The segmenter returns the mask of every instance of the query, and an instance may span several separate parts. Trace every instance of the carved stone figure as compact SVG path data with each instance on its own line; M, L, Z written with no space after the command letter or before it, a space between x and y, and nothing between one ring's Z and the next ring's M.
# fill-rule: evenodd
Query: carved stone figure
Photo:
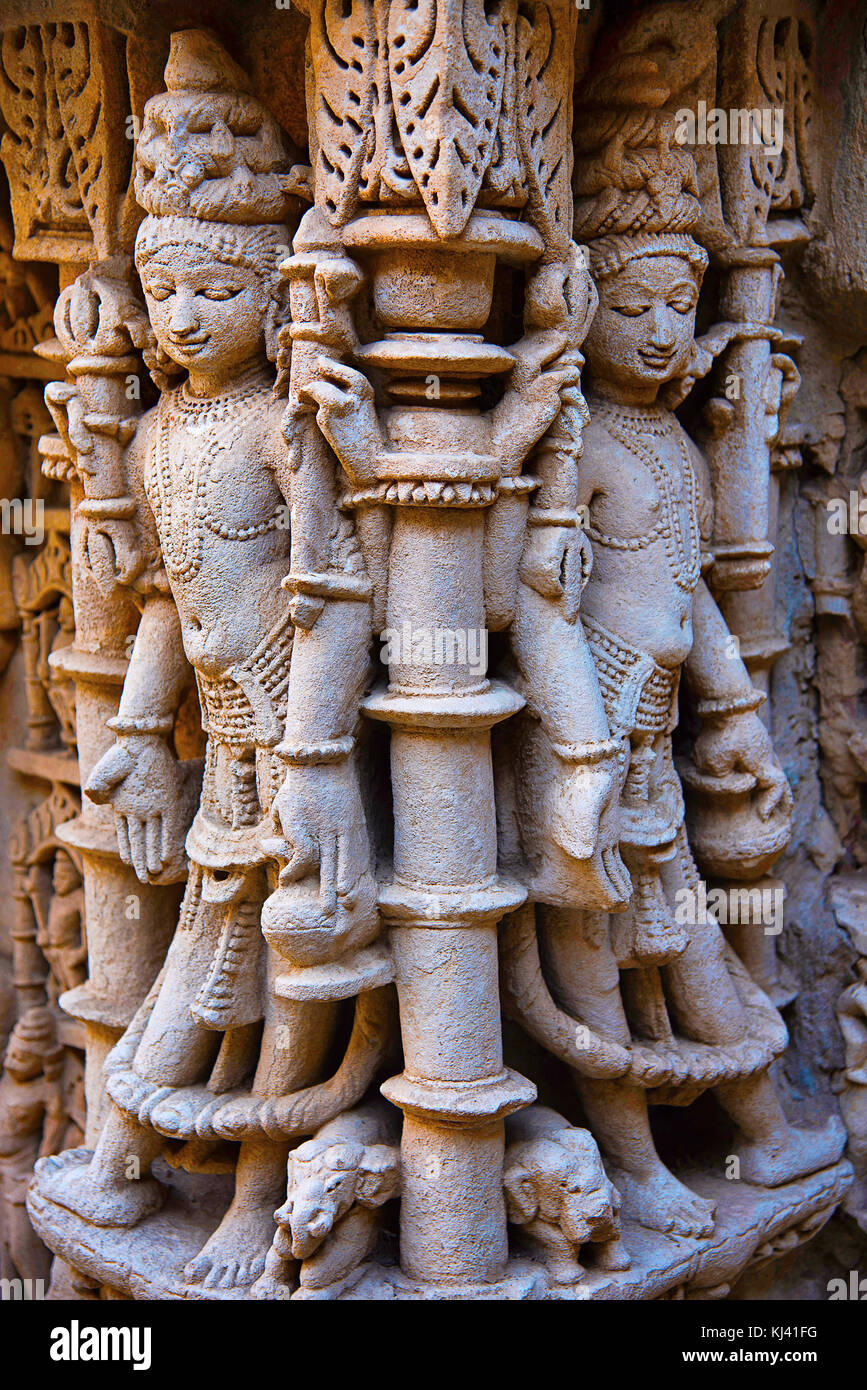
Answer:
M621 1243L620 1195L606 1177L596 1144L589 1132L571 1127L561 1116L540 1106L533 1106L510 1119L507 1125L508 1143L504 1171L508 1218L514 1226L520 1227L531 1248L538 1252L557 1284L571 1285L584 1274L578 1258L583 1245L591 1243L597 1266L611 1270L629 1269L630 1257Z
M712 500L704 461L665 402L669 389L695 376L694 314L706 255L689 234L698 208L691 156L673 146L671 129L634 117L617 129L599 160L576 166L576 228L590 240L590 259L601 302L586 339L591 417L578 470L577 503L586 508L595 564L581 599L582 619L595 659L612 733L629 739L629 767L621 801L624 857L634 885L630 907L619 920L555 910L544 913L545 947L557 992L577 1018L621 1047L632 1039L623 996L643 1036L652 1038L658 1069L641 1059L624 1082L585 1077L580 1082L584 1107L628 1203L645 1224L686 1234L710 1230L709 1206L677 1183L658 1158L647 1123L645 1086L698 1091L716 1083L718 1096L736 1123L742 1177L772 1187L836 1161L846 1140L837 1120L815 1135L790 1128L765 1071L786 1040L769 1007L757 1028L750 1026L731 957L715 919L701 908L698 876L684 830L682 797L670 747L680 670L697 697L702 726L693 757L707 788L740 780L750 796L736 820L738 841L763 868L784 848L791 797L757 709L761 699L737 655L726 655L726 625L701 575L701 546L711 538ZM682 927L677 907L692 901L693 921ZM629 972L620 991L610 987L615 972ZM685 1056L677 1044L678 1033L692 1042Z
M252 1290L258 1298L286 1297L299 1286L302 1296L316 1297L318 1291L350 1286L351 1277L374 1248L380 1227L377 1210L399 1194L399 1150L394 1142L397 1128L396 1120L382 1104L354 1109L323 1126L314 1137L289 1153L287 1198L275 1214L277 1230L266 1260L265 1271Z
M25 1013L13 1028L6 1051L0 1086L0 1194L2 1198L2 1247L13 1268L7 1278L46 1279L50 1255L32 1229L25 1207L26 1192L37 1157L60 1151L67 1136L68 1122L63 1100L63 1054L57 1043L54 1022L46 1009L34 1008Z
M86 972L86 944L83 938L83 895L80 876L70 856L64 850L58 850L55 857L51 881L52 890L46 912L40 873L36 871L29 884L35 913L39 922L36 938L37 945L41 948L61 989L70 989L82 983Z
M140 1012L106 1063L112 1108L93 1158L85 1168L76 1157L53 1186L52 1198L97 1225L133 1225L159 1206L162 1190L146 1170L167 1137L184 1140L242 1139L233 1205L199 1256L188 1265L187 1278L216 1288L251 1284L262 1271L285 1173L286 1144L269 1106L314 1078L330 1042L335 1012L326 1005L273 1001L274 960L259 930L268 879L261 839L263 814L273 810L298 846L284 881L318 879L315 933L340 942L347 916L370 937L378 922L363 902L370 854L351 753L360 679L366 669L367 609L356 544L346 523L325 535L320 599L334 598L306 645L292 631L312 627L318 611L295 611L282 583L290 566L292 490L296 422L288 417L289 453L283 433L284 404L271 392L281 310L277 265L287 246L288 172L283 142L270 116L245 90L247 81L208 35L176 35L166 74L168 92L150 102L137 151L137 194L149 214L139 229L135 250L153 339L146 355L165 390L157 407L142 417L124 455L123 473L136 504L136 591L143 610L114 728L118 739L91 772L86 792L115 810L120 855L143 882L184 876L184 836L190 865L180 920L164 969ZM190 828L201 769L179 762L170 744L175 714L194 672L207 739L201 800ZM89 544L129 545L130 504L110 497L88 506ZM321 644L339 654L347 681L343 697ZM72 395L64 401L70 437L82 407ZM125 1177L130 1154L144 1166L138 1183Z
M864 998L861 906L848 875L867 855L860 843L861 538L831 540L823 515L864 463L856 323L845 367L808 289L812 273L842 296L847 278L814 210L850 171L816 164L816 133L833 105L815 84L837 0L748 0L582 7L569 0L295 0L272 11L88 7L69 20L48 0L0 23L0 104L12 221L0 218L0 405L14 427L0 462L8 492L40 504L41 542L6 535L0 548L0 675L28 746L8 750L23 798L11 821L12 917L0 916L0 978L14 981L0 1094L0 1219L4 1275L47 1278L82 1297L284 1301L723 1298L834 1219L864 1225ZM785 932L765 931L765 899L785 903ZM819 1062L807 1055L843 992ZM725 140L698 129L716 102ZM828 694L837 656L846 690Z

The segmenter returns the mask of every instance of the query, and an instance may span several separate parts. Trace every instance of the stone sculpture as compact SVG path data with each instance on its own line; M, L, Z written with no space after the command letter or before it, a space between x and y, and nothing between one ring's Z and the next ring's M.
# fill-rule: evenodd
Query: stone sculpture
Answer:
M788 860L805 843L803 792L788 782L772 721L779 593L790 580L775 549L804 454L795 330L779 323L783 273L798 284L814 190L805 96L815 33L808 6L776 0L766 21L755 2L632 7L629 16L581 15L571 1L295 0L296 13L269 18L273 57L239 16L212 32L183 0L173 33L158 19L22 23L3 37L1 94L16 257L60 265L53 340L38 347L49 420L40 436L49 537L36 556L3 551L9 655L20 635L31 753L51 792L28 815L14 847L16 1016L0 1086L4 1258L21 1277L40 1276L110 1297L267 1300L714 1297L817 1231L841 1203L860 1220L845 1131L826 1086L822 1106L791 1121L791 1082L772 1066L786 1049L795 975L753 918L727 921L711 895L782 894ZM839 1001L847 1066L838 1083L851 1160L863 1164L863 982ZM779 109L779 150L751 139L713 147L696 137L695 104L717 96L736 106ZM31 274L18 316L44 304L43 278ZM668 1140L649 1107L676 1108ZM702 1157L681 1141L698 1114Z
M599 1267L611 1270L629 1269L630 1259L622 1244L619 1215L621 1196L605 1175L594 1140L589 1132L571 1127L562 1117L540 1106L533 1106L511 1118L507 1124L508 1144L503 1176L509 1222L521 1229L531 1248L548 1268L555 1283L567 1285L580 1281L584 1271L577 1257L587 1242Z
M62 1093L63 1054L57 1043L53 1022L46 1010L35 1007L23 1015L13 1028L6 1051L0 1090L0 1190L3 1200L2 1246L12 1266L9 1277L46 1280L50 1257L29 1222L25 1207L26 1190L32 1176L33 1166L40 1154L50 1154L63 1147L67 1132Z
M703 726L693 754L706 791L739 777L754 794L736 823L741 852L765 869L785 846L791 797L757 709L761 699L739 658L726 655L726 624L701 576L701 544L710 541L712 500L705 462L659 395L695 375L694 311L706 256L689 234L698 208L692 157L673 146L670 128L648 129L645 117L636 117L617 130L595 164L578 164L576 226L590 242L590 260L601 301L584 345L591 382L590 412L577 478L576 505L586 507L595 564L581 598L582 621L595 659L612 734L629 739L629 767L622 795L623 852L633 885L630 908L618 919L554 908L543 913L543 926L554 989L576 1018L621 1047L633 1040L623 1000L643 1035L653 1040L650 1057L624 1058L623 1082L585 1074L579 1085L588 1119L613 1165L612 1175L644 1224L684 1234L709 1232L710 1207L673 1180L656 1155L646 1115L646 1088L664 1087L669 1097L682 1088L693 1096L712 1084L737 1125L741 1174L772 1188L838 1159L846 1138L837 1120L813 1136L790 1129L765 1071L786 1042L782 1021L758 998L748 1018L736 979L743 969L728 953L717 920L700 908L698 874L683 827L683 801L670 747L680 669L696 695ZM695 902L697 920L681 927L677 904ZM617 971L628 972L618 992L610 983Z
M130 1154L147 1167L161 1147L161 1135L191 1141L244 1135L232 1209L187 1274L214 1286L248 1284L261 1273L285 1170L286 1146L269 1135L264 1109L305 1082L329 1045L328 1007L283 1004L272 1014L260 915L266 895L265 855L260 845L262 813L272 808L311 849L296 879L321 866L319 898L331 898L330 921L313 929L340 938L345 902L360 894L369 851L350 753L359 679L366 669L366 593L351 569L358 553L346 526L323 537L336 602L317 630L309 677L289 676L294 627L291 600L281 585L290 564L290 464L266 354L275 351L280 312L277 260L288 249L286 160L278 132L262 107L243 91L247 83L206 35L178 36L167 70L167 95L150 103L138 149L138 193L149 213L137 236L136 255L147 304L155 372L189 372L138 424L123 461L129 490L147 498L152 536L135 537L154 557L136 580L142 615L114 729L118 740L92 771L86 789L94 801L112 803L122 857L143 881L183 873L183 844L197 787L168 744L179 700L194 668L208 737L201 800L186 843L191 866L177 931L158 984L106 1065L113 1108L87 1170L73 1162L55 1194L81 1216L103 1225L133 1225L160 1204L160 1189L152 1177L130 1184L125 1175ZM133 504L108 497L87 508L94 544L112 543L119 560L118 520L127 539ZM343 718L333 681L339 653L350 679ZM257 1073L247 1102L235 1093L250 1071ZM293 674L304 661L304 640L296 641ZM188 147L189 123L208 124ZM70 423L78 402L64 401ZM284 723L289 686L292 721Z
M263 1299L288 1297L297 1289L309 1298L347 1290L363 1261L375 1247L380 1228L378 1209L400 1193L400 1157L396 1143L396 1119L381 1105L353 1109L324 1125L312 1139L294 1149L289 1156L286 1200L275 1213L277 1228L262 1276L253 1287L253 1296Z

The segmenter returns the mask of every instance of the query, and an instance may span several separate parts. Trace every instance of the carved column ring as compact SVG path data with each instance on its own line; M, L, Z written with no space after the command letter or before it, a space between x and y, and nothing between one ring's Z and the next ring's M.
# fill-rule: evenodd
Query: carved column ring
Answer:
M533 226L493 213L474 213L468 221L461 235L453 238L440 238L425 214L401 211L395 214L378 212L365 214L350 221L342 230L343 243L348 247L371 251L403 248L410 246L447 250L451 254L495 253L501 260L518 265L537 259L544 251L543 239Z
M141 360L135 355L117 356L82 354L71 359L66 366L67 373L74 378L82 374L123 376L135 374L141 370Z

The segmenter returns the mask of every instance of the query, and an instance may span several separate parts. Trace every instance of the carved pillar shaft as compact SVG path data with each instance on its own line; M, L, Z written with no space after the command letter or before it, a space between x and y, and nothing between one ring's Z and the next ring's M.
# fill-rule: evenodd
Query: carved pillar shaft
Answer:
M106 1115L102 1069L107 1053L122 1034L157 973L171 935L172 914L166 910L167 888L140 884L132 868L120 862L112 807L96 805L83 791L81 815L59 827L58 838L81 853L87 929L88 981L62 996L63 1009L84 1023L87 1036L85 1083L88 1125L85 1142L96 1143ZM111 587L108 601L95 576L88 541L88 492L112 493L111 479L101 476L93 459L87 459L87 488L78 475L70 478L72 578L76 642L52 654L51 667L72 679L75 685L77 746L82 788L101 755L115 742L107 721L116 715L128 663L129 639L138 619L133 603ZM139 366L136 357L117 355L71 360L85 403L104 416L124 410L124 375ZM51 466L65 454L67 468L75 450L58 435L40 440L40 450ZM63 346L56 341L47 347L47 354L63 359ZM60 400L67 388L59 387Z
M488 683L484 669L466 661L469 642L483 643L485 624L482 573L485 510L479 507L417 505L410 501L396 512L390 559L388 628L398 636L398 660L391 663L389 691L367 702L368 713L392 724L391 763L395 818L394 878L380 901L391 923L406 1071L384 1085L384 1094L403 1109L401 1238L402 1267L409 1276L432 1283L493 1280L504 1273L508 1252L502 1182L503 1116L534 1098L533 1086L503 1069L497 974L496 920L525 897L523 888L497 881L497 852L490 728L524 703L511 690ZM455 470L454 481L472 494L490 471L481 417L460 410L444 422L442 410L393 411L392 434L410 446L420 477ZM425 439L459 432L480 451L460 462L434 450L416 453ZM464 644L464 657L434 650L447 633ZM417 438L405 433L415 423Z
M777 254L769 248L746 248L732 258L720 307L721 317L741 326L742 337L731 345L724 356L723 372L743 384L733 403L733 418L728 429L707 447L715 486L714 562L713 581L723 591L760 588L770 570L773 551L769 515L770 449L767 434L767 407L760 385L765 382L769 369L777 289L781 275Z
M566 262L571 226L569 127L574 15L565 4L497 7L442 5L425 14L400 0L353 4L339 13L317 0L298 1L310 18L310 107L312 178L316 207L368 277L368 310L381 339L350 348L362 370L375 369L387 404L380 414L385 452L370 464L376 477L352 499L360 513L368 560L384 534L380 505L393 508L386 628L398 650L389 660L389 687L364 702L367 715L390 724L394 828L394 876L379 896L383 917L390 922L406 1069L382 1090L403 1112L401 1262L409 1278L443 1287L502 1279L508 1258L502 1176L503 1117L534 1100L535 1087L503 1066L497 966L496 922L526 898L525 886L499 878L490 729L525 703L510 687L487 678L485 583L485 526L505 475L513 485L531 441L504 447L480 401L484 378L503 378L517 367L514 355L482 337L490 315L497 264ZM496 623L508 621L508 595ZM500 593L488 564L492 598ZM554 356L567 344L555 335Z

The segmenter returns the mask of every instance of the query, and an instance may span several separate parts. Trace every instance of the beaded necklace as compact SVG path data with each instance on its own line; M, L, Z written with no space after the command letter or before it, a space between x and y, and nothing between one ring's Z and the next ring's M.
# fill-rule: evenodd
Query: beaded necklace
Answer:
M644 548L659 536L663 538L670 570L677 586L688 593L693 592L700 576L700 536L698 520L698 495L696 477L680 428L669 412L659 407L647 409L619 406L604 400L593 402L594 415L601 417L609 433L649 470L662 499L663 516L645 537L621 539L587 529L591 539L612 548L636 550ZM671 437L673 431L683 460L683 475L687 484L688 537L685 537L672 479L656 453L640 439L641 434Z
M247 540L274 527L283 508L279 506L269 518L248 527L230 527L210 514L207 495L211 466L220 454L235 448L247 425L242 416L270 386L266 369L255 363L227 393L200 399L189 394L186 383L162 395L159 404L154 476L148 492L158 529L164 561L169 575L176 580L190 580L199 573L203 560L203 542L206 529L224 539ZM170 437L172 424L184 427L187 432L201 437L202 447L196 451L192 469L178 468L173 464Z

